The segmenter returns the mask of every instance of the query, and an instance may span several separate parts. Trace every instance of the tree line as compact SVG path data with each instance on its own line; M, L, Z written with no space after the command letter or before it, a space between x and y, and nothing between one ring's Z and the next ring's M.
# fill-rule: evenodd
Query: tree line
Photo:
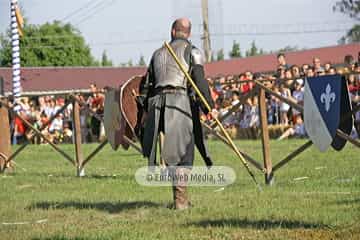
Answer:
M21 64L26 67L37 66L43 67L50 66L114 66L113 61L109 59L109 58L105 50L103 52L100 60L97 60L91 53L91 48L86 42L80 31L68 23L64 24L59 21L55 21L52 23L47 23L40 25L36 25L28 24L26 20L22 31L24 36L20 39L21 59ZM11 36L10 30L7 30L6 34L0 34L0 67L10 67L12 63ZM141 56L139 60L135 65L145 66L146 64L143 56ZM130 60L126 63L119 64L121 66L133 66L132 60Z

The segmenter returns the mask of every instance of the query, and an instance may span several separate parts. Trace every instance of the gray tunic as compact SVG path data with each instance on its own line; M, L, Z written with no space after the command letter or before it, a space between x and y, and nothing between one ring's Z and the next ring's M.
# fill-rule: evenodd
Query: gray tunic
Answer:
M182 165L192 165L194 154L193 124L190 106L189 98L185 91L179 91L176 93L163 93L150 98L148 104L148 113L145 125L143 141L143 155L149 158L149 165L154 165L156 161L156 148L157 138L160 128L164 133L164 143L162 151L162 157L169 166Z
M148 71L147 78L140 88L140 92L146 96L144 103L144 107L147 113L144 125L142 140L143 155L148 158L150 167L156 164L157 141L160 130L164 132L164 145L162 151L162 157L169 166L181 165L184 166L192 166L194 158L194 125L188 87L186 78L164 47L157 50L153 55ZM209 96L208 86L203 77L203 68L196 57L199 50L195 49L186 39L175 39L170 44L180 60L189 72L196 64L195 72L201 72L200 77L195 76L194 80L201 79L200 86L204 85L206 89L204 92ZM210 98L211 104L212 106L212 99Z

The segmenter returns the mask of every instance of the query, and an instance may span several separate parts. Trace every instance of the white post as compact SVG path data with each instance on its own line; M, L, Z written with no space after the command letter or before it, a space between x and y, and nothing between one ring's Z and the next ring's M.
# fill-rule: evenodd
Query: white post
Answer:
M10 26L11 30L11 35L12 57L12 63L13 95L15 100L21 96L21 84L20 57L20 37L18 28L18 24L16 16L16 9L18 2L17 0L11 0L11 22ZM19 107L15 107L15 110L19 110Z

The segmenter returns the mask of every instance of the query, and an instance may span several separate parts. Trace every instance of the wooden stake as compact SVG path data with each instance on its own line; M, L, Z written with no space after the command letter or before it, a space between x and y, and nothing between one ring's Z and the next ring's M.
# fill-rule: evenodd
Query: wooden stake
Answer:
M11 140L9 120L8 113L8 109L0 103L0 131L1 135L0 140L0 172L2 172L9 165L8 158L11 152Z
M13 159L24 149L37 134L34 134L22 145L12 154L9 157L7 161L11 161ZM39 129L40 132L46 128L57 116L65 110L70 103L67 103L60 109L44 124Z
M35 133L41 137L51 146L66 159L70 161L71 163L75 165L75 162L72 157L70 157L67 153L62 150L57 146L50 140L46 137L37 129L30 123L19 114L12 109L7 103L1 100L0 99L0 104L1 104L9 110L23 122L28 128L32 129Z
M80 113L80 107L78 102L74 100L73 101L73 129L75 148L75 152L77 171L77 177L81 177L85 175L83 165L83 159L82 148L81 143L82 145L81 138L81 132Z
M313 144L311 140L308 141L297 149L291 153L278 163L274 166L273 171L274 172L276 171L283 166L293 159L308 148Z
M88 157L83 161L82 162L81 168L84 168L85 165L105 146L106 146L106 145L108 142L107 138L106 140L105 140L99 145L97 147L92 153L90 153Z
M261 129L261 138L262 142L263 156L264 166L266 170L265 177L265 183L268 185L273 185L272 159L271 161L270 147L269 132L268 128L267 109L265 95L265 90L260 88L259 91L259 98L258 96L259 102L260 121Z
M223 142L229 147L231 148L231 146L227 139L222 135L216 131L216 130L212 128L207 124L203 121L201 121L202 126L204 126L211 134L215 136ZM262 165L253 158L244 152L242 151L240 151L241 153L244 157L249 163L253 164L253 166L264 173L266 173L266 169L264 169Z

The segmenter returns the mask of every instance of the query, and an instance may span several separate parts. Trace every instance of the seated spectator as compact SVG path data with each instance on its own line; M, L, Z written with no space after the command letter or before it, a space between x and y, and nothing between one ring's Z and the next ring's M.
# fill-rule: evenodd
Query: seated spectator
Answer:
M56 109L56 104L55 99L52 98L48 100L46 106L44 110L46 115L50 118L51 117L54 115L55 115L57 108Z
M360 73L360 66L359 62L358 62L354 64L354 72L359 73ZM356 75L358 76L359 79L360 77L360 75Z
M240 101L239 102L240 97L240 93L239 92L235 90L236 91L232 91L232 100L231 105L233 106L239 103Z
M286 58L284 53L279 53L277 56L278 68L280 67L284 69L285 70L289 68L289 66L286 61Z
M38 123L40 127L45 126L43 125L48 124L48 121L49 119L44 111L42 112L41 112L40 116L39 123Z
M307 70L306 75L306 77L315 77L315 72L313 67L309 67Z
M216 91L216 86L212 85L210 85L209 90L210 88L210 93L213 100L216 101L218 98L220 94Z
M64 123L63 134L63 142L66 143L72 143L72 139L73 133L71 129L70 128L68 123Z
M349 75L347 81L348 85L348 89L350 93L354 95L358 95L358 91L360 90L359 82L357 80L355 75L354 74L350 74L352 75Z
M92 92L92 96L88 98L88 103L92 111L98 114L98 115L102 115L103 114L105 97L97 87L96 84L91 84L90 87L90 91ZM93 141L98 141L100 136L100 132L101 122L94 116L92 116L90 121L91 131L90 130L92 142Z
M351 55L346 55L344 58L345 69L346 68L351 69L351 68L355 61L353 56Z
M54 133L57 131L58 132L62 133L63 131L63 114L61 113L59 114L58 114L56 118L52 121L49 127L49 133L53 134Z
M245 83L241 83L241 93L245 94L249 92L253 87L253 83L249 82L243 82ZM250 71L246 71L248 72L245 72L245 74L241 74L239 77L240 81L244 81L253 80L253 75Z
M333 67L332 66L329 70L328 74L330 75L334 75L338 73L337 72L335 68Z
M295 122L294 126L286 130L278 139L278 140L282 140L291 136L293 136L303 138L307 136L305 128L304 123L301 116L299 114L296 118L296 122Z
M325 63L324 68L326 74L329 74L329 72L332 67L331 63L329 62L327 63Z
M304 97L304 90L302 86L301 81L297 80L296 80L295 84L295 88L292 94L293 99L297 104L302 105L303 105ZM300 115L301 117L301 112L293 108L292 109L292 121L295 125L297 117Z
M272 118L272 124L280 124L280 105L281 103L279 99L273 95L272 94L270 98L270 102L272 110L273 111L271 111L273 115L271 118ZM274 85L272 89L275 93L279 93L280 94L279 90L277 85Z
M304 84L304 81L302 77L300 72L300 68L296 65L294 65L291 67L292 75L293 77L295 81L296 81L302 85Z
M23 143L25 140L26 127L25 126L23 122L19 117L15 117L14 122L14 128L13 139L13 143L14 145ZM25 112L26 111L21 110L19 113L21 117L25 118L26 120L27 116Z
M240 93L237 91L232 91L232 93L231 102L226 100L223 103L224 106L223 107L220 112L221 112L221 115L223 115L227 114L230 109L231 111L231 108L239 103ZM241 108L240 106L240 111L235 111L231 113L232 114L225 119L224 118L224 123L225 127L229 127L238 126L241 118Z
M23 112L26 116L30 116L31 114L30 107L29 98L27 97L23 97L21 98L19 103Z
M61 113L56 116L56 117L51 123L49 127L49 133L51 136L53 142L56 143L61 143L63 139L63 129L64 131L63 124L63 114Z
M232 96L232 91L231 86L227 84L228 85L226 85L223 87L224 91L224 98L226 99L230 99Z
M285 68L281 67L280 66L277 70L276 76L275 77L279 79L285 79Z
M259 112L257 100L257 97L252 97L254 98L248 98L246 102L243 107L243 118L240 122L240 127L243 128L249 128L259 126Z
M307 64L303 64L301 68L301 73L303 77L306 77L307 75L308 69L311 67Z
M226 79L224 75L223 77L222 75L218 77L218 80L221 85L225 84L226 83Z
M288 117L288 112L291 106L284 102L281 102L280 105L280 124L287 125L288 125L289 122ZM281 96L287 98L291 97L291 93L289 89L289 88L286 87L284 83L281 83L280 86L279 91Z
M319 58L318 57L314 57L313 60L313 65L314 73L318 75L323 74L325 71L323 67L321 66L321 62Z
M285 69L285 79L289 79L286 82L287 88L288 86L291 90L294 82L294 81L291 69L287 69L286 71Z
M38 105L39 103L40 112L43 112L45 110L46 106L46 102L45 97L41 96L42 97L38 97Z

